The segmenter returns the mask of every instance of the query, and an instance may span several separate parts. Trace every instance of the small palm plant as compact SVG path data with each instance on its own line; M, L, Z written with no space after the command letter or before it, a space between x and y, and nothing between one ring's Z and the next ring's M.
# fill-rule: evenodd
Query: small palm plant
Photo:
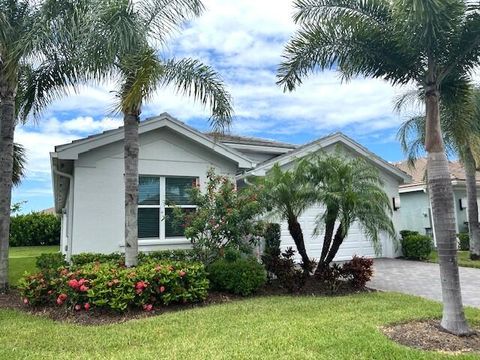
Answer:
M257 181L262 185L261 197L266 209L282 220L286 220L288 224L288 229L291 236L302 259L302 266L306 272L312 271L312 263L308 256L305 245L303 231L299 219L302 214L314 203L314 196L310 184L306 181L305 172L306 162L301 160L293 169L284 171L278 164L275 164L265 177L265 178Z
M381 248L381 234L383 233L395 240L396 234L391 218L391 210L389 198L383 189L383 183L376 168L369 164L363 158L355 158L349 159L338 151L332 154L319 154L312 157L306 168L307 179L314 187L315 202L323 206L322 213L317 218L316 234L324 233L321 256L316 272L319 273L332 262L353 224L357 223L371 242L378 253Z

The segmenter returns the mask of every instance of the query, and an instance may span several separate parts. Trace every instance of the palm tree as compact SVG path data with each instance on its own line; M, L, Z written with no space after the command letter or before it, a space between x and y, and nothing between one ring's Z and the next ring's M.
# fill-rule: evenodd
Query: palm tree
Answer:
M480 143L480 89L472 87L461 93L442 92L442 100L440 108L441 116L441 124L443 132L443 139L448 152L459 155L460 160L464 163L467 188L468 218L470 245L470 256L472 260L480 260L480 230L478 218L477 189L476 170L477 166L478 150ZM425 137L425 117L421 115L412 117L403 123L397 135L403 150L407 154L409 165L414 167L415 161L422 150ZM424 95L418 91L412 91L401 96L395 107L400 111L405 108L409 102L423 99Z
M186 20L199 16L204 8L200 0L143 0L141 1L105 2L96 20L96 32L90 43L95 53L99 54L95 71L105 72L115 76L119 85L117 110L123 114L124 121L125 207L125 262L128 267L137 265L138 247L138 228L137 224L138 206L138 165L139 143L138 127L142 105L149 100L158 88L173 85L178 92L193 98L211 109L212 114L210 121L215 130L220 130L230 124L232 113L231 99L220 77L213 69L197 60L188 58L182 59L162 59L154 45L164 45L172 31L179 29ZM112 19L120 21L125 25L112 27Z
M440 88L445 79L466 76L480 63L480 3L463 0L365 0L361 1L341 0L296 0L294 20L300 27L296 34L285 47L283 61L278 70L278 84L291 91L301 84L303 78L317 70L336 68L345 80L358 75L384 79L394 84L414 83L424 91L426 115L425 146L428 156L428 186L431 197L439 257L440 275L442 280L443 314L441 326L452 333L459 335L470 333L464 314L460 289L454 216L454 200L440 124L440 112L439 108Z
M87 16L82 16L88 8L88 1L77 0L61 1L47 0L40 2L33 2L25 0L0 0L0 292L5 292L8 288L8 249L12 180L14 180L14 131L17 121L24 119L31 113L36 117L53 100L65 94L68 88L77 84L82 73L77 66L79 57L74 54L82 48L76 43L81 34L85 34Z
M315 185L314 192L316 201L326 209L317 219L316 234L324 231L324 237L321 255L316 273L320 274L333 260L354 222L357 222L367 236L372 242L377 252L381 249L380 235L381 231L395 240L396 234L391 218L390 200L382 188L383 183L376 168L367 163L364 159L359 158L347 159L339 150L332 154L321 154L314 157L309 161L306 171L308 181Z
M12 184L15 186L19 186L25 174L26 152L24 147L21 144L15 143L13 145L13 163L12 180Z
M266 209L271 212L282 220L286 220L288 224L288 229L291 236L302 259L302 266L307 275L311 270L312 264L308 256L305 245L303 233L299 218L314 202L313 189L306 180L305 173L306 161L301 161L295 165L294 169L283 171L279 165L276 163L264 178L257 181L262 188L259 192Z

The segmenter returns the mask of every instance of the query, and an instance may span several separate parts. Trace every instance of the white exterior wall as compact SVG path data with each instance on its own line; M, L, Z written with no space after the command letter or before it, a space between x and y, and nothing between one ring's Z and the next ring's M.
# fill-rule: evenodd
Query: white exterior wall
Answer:
M124 233L124 173L123 142L121 141L80 155L79 159L75 161L74 212L72 254L77 254L83 252L98 252L107 253L123 251ZM212 167L220 174L234 177L237 169L236 163L223 157L204 147L170 130L164 128L140 135L139 174L144 175L173 176L190 176L199 178L201 186L204 186L208 169ZM183 238L161 240L139 240L139 251L151 251L164 249L183 248L190 246L189 241Z
M354 224L350 229L347 236L340 247L337 255L334 260L339 261L349 260L355 255L369 257L388 257L392 258L400 255L399 249L394 240L390 239L384 234L381 236L382 249L381 253L376 254L371 242L362 232L358 224ZM310 258L319 259L321 253L323 242L323 233L316 237L313 234L316 217L323 212L322 206L313 206L305 211L305 213L299 218L299 222L302 228L307 252ZM399 196L398 191L399 181L383 169L379 168L381 177L384 182L384 189L390 199ZM288 230L288 225L285 220L281 223L281 246L283 251L289 247L296 249L295 244ZM400 209L392 213L392 220L397 231L402 230L399 228L400 220ZM323 151L328 152L334 151L335 147L334 146L323 149ZM292 168L293 162L282 167L284 169ZM301 260L297 252L297 260Z

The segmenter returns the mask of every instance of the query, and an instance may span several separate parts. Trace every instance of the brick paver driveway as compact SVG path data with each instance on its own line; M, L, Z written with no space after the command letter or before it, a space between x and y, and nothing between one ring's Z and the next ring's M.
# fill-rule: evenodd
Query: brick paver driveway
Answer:
M379 290L394 291L419 296L434 300L441 301L441 288L439 270L438 264L410 261L395 259L375 259L374 264L374 277L366 286ZM460 267L460 274L463 304L469 306L480 307L480 269Z

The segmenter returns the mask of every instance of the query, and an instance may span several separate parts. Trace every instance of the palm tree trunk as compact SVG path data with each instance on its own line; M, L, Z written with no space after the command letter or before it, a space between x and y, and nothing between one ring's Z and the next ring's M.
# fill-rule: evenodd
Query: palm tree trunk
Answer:
M15 123L15 92L10 89L4 84L0 84L0 293L5 293L8 289L8 264L9 242L10 217L13 163L13 142Z
M303 267L306 273L310 271L310 261L307 254L305 246L304 241L303 233L300 224L296 218L288 218L288 228L297 248L298 253L302 256Z
M331 218L327 217L326 223L325 226L325 231L321 254L317 268L315 272L316 276L317 275L321 273L323 268L329 264L325 263L325 259L329 251L332 241L334 231L335 223L336 218Z
M128 267L136 266L138 262L138 225L137 221L138 211L138 168L139 146L138 124L139 120L138 115L132 114L124 114L124 132L125 136L124 141L125 189L125 265Z
M465 150L464 160L466 179L467 191L468 213L469 236L470 244L470 258L473 260L480 260L480 230L478 218L477 190L476 177L476 163L471 150L469 146Z
M338 228L335 234L332 245L328 254L325 260L326 267L327 266L333 261L333 260L338 252L340 245L342 244L346 234L344 230L344 224L341 223Z
M457 335L462 335L471 333L464 315L457 260L457 250L455 224L453 191L441 131L439 109L439 89L434 78L429 77L426 92L426 134L425 145L428 156L427 164L428 190L431 198L434 226L439 259L443 304L443 314L441 325L445 330Z

